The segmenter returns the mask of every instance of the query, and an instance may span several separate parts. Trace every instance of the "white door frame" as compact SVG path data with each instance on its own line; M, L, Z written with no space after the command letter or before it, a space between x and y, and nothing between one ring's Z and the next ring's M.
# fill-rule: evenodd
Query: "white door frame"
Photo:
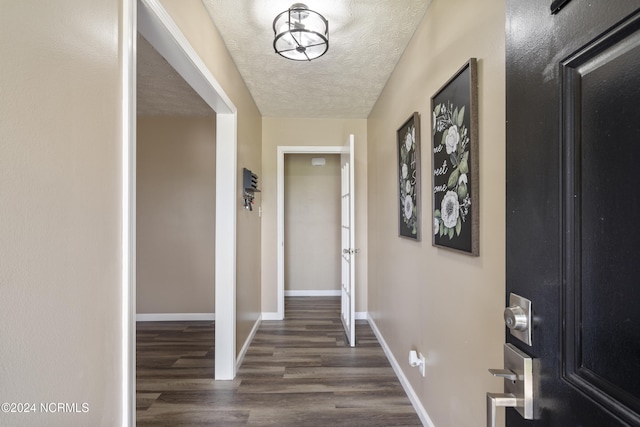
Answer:
M122 88L123 92L122 201L123 242L122 249L122 360L123 378L122 417L123 425L135 425L135 344L136 284L135 277L136 255L135 251L136 183L136 39L138 30L216 113L216 171L215 296L216 329L215 338L215 380L229 380L235 378L236 366L236 327L235 310L236 288L236 230L237 132L237 110L233 103L158 0L123 0L122 23Z
M121 88L122 106L121 189L121 219L122 223L121 238L121 380L121 426L136 426L136 387L135 383L136 365L135 360L136 336L135 325L136 303L136 251L136 230L135 226L136 210L136 55L137 23L137 0L123 0L121 24L122 32L120 43L121 58L120 69L122 84Z
M280 320L284 319L284 228L285 221L284 208L285 195L284 182L284 160L285 154L340 154L348 152L348 148L344 146L278 146L277 149L277 311L276 318L271 320Z

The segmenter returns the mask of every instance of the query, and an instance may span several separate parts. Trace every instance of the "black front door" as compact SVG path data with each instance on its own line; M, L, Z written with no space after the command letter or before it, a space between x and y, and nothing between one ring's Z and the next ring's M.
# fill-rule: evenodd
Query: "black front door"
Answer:
M525 421L513 408L506 409L507 426L640 426L640 0L506 0L507 152L507 296L513 292L532 301L533 325L532 345L527 345L507 332L507 341L536 359L534 412L536 421Z

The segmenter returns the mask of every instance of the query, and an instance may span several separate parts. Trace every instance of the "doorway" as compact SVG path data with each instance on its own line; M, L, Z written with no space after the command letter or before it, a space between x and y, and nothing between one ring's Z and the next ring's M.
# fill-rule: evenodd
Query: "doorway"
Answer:
M310 154L286 154L284 161L284 206L285 224L284 277L285 297L317 297L340 296L340 282L341 278L340 263L340 227L341 213L340 196L341 180L340 157L336 154Z
M348 152L347 147L337 146L278 146L277 161L277 240L278 244L277 263L277 312L276 319L262 319L267 320L280 320L284 319L285 297L285 194L285 155L300 154L310 155L311 154L320 156L325 155L340 154Z
M271 320L284 320L284 268L285 238L284 233L285 215L284 202L285 198L284 177L284 161L286 153L340 154L340 163L341 171L340 182L341 186L340 197L340 217L341 249L340 254L342 261L340 286L341 318L349 346L355 346L355 254L360 251L353 247L355 243L355 209L354 205L355 195L354 165L355 143L355 138L352 133L344 146L310 146L306 147L294 146L277 146L277 260L278 310L276 318Z
M215 260L215 311L217 321L215 339L215 380L230 380L235 377L236 367L235 319L236 251L237 110L219 84L161 5L158 0L140 0L128 2L123 6L123 58L122 62L123 84L122 211L122 329L122 360L123 364L122 387L123 424L135 425L135 320L136 270L136 107L135 95L136 83L136 38L138 30L216 113L216 177Z
M136 260L136 321L197 320L214 320L215 247L215 136L216 128L214 112L151 45L139 34L137 50L137 65L136 224L137 255Z

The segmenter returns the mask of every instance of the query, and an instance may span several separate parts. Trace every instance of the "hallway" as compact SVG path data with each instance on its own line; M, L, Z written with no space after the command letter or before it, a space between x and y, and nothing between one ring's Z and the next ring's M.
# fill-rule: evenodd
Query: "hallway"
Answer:
M286 321L263 321L246 355L235 380L214 382L213 377L213 322L157 322L137 323L137 426L421 426L420 421L367 322L359 321L357 325L357 348L347 348L339 316L340 301L338 297L287 297L286 302Z

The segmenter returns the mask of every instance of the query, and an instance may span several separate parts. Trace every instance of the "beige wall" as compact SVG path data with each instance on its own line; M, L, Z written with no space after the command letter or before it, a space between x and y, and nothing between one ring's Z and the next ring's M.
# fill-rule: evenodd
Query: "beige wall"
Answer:
M262 142L262 169L264 177L262 187L262 206L263 210L262 225L262 311L272 313L277 311L277 193L276 189L277 167L277 146L343 146L348 140L349 134L355 134L355 177L356 197L355 201L356 217L356 247L361 248L361 255L356 258L356 311L366 311L367 307L367 177L367 131L365 119L305 119L264 117L263 121Z
M341 277L341 167L339 155L286 154L285 158L284 171L285 201L285 291L340 291ZM310 161L314 157L323 157L327 163L323 166L313 166Z
M434 0L373 110L368 120L369 232L369 311L435 425L456 427L485 425L485 392L502 390L502 382L490 376L486 369L502 366L505 251L505 115L504 2L500 0L479 2L472 0ZM471 57L478 57L479 98L480 257L476 258L432 247L430 231L432 227L430 130L431 126L430 97ZM421 113L422 138L423 242L415 242L397 237L397 192L395 131L415 110ZM408 367L407 356L412 347L427 355L426 379L421 377L417 369Z
M215 116L206 117L137 116L137 313L214 313L215 262Z
M113 426L121 424L121 333L121 113L119 57L119 26L120 0L62 0L53 2L0 0L0 200L0 402L35 402L39 413L22 414L0 413L0 426L69 426L74 425ZM87 403L89 412L44 414L39 411L39 402Z
M261 313L261 290L260 283L261 261L260 250L261 229L260 218L257 211L250 212L242 207L242 167L250 169L262 179L261 166L261 116L221 37L212 22L201 0L161 0L162 4L237 108L238 149L237 200L237 286L236 290L237 298L236 306L237 324L237 350L239 351ZM256 206L260 205L260 195L256 199Z

